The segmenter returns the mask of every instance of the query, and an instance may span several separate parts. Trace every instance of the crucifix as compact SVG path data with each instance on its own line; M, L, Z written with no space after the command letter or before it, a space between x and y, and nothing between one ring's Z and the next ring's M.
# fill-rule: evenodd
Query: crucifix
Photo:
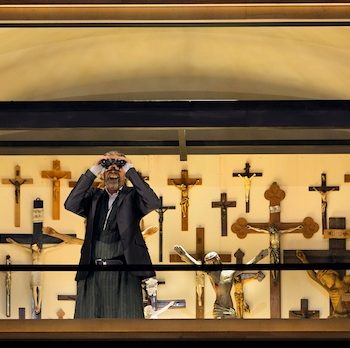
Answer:
M250 210L250 197L251 183L253 178L256 177L261 177L263 173L259 172L255 172L255 173L250 172L250 165L247 161L244 168L244 172L240 173L232 173L233 178L234 177L239 177L243 180L245 193L246 211L247 212L251 211Z
M60 161L58 160L54 160L53 162L53 166L52 170L46 171L42 171L41 173L41 177L44 178L48 178L52 180L53 186L53 203L52 218L55 220L59 220L60 216L60 179L71 179L71 172L69 171L62 171L60 165Z
M309 191L317 191L320 193L321 197L321 202L322 222L322 234L325 229L327 229L327 204L328 206L327 197L329 192L332 191L339 191L339 186L327 186L326 180L327 181L326 173L322 173L321 176L321 186L309 186Z
M227 208L232 207L236 207L236 201L227 201L227 194L225 193L221 193L221 197L220 201L214 202L212 202L212 208L221 208L221 235L223 236L227 236Z
M204 278L205 274L201 271L196 271L196 318L204 319ZM204 228L198 227L196 230L196 252L189 255L194 258L198 260L203 260L205 255L204 234ZM184 262L179 255L174 253L169 255L170 262ZM221 258L222 262L231 262L231 254L219 254L220 258Z
M297 263L301 262L310 264L315 263L350 263L350 250L346 250L346 239L331 238L329 241L329 250L284 250L283 258L285 263ZM324 287L328 291L330 298L330 317L337 317L342 316L345 312L349 315L346 308L348 306L343 302L347 302L343 298L346 289L342 285L340 289L336 285L335 281L337 278L337 283L342 282L342 278L346 277L346 270L340 270L334 271L330 269L332 265L328 265L326 270L316 272L312 270L307 270L310 277ZM331 229L345 229L345 218L340 219L338 218L335 219L329 218L329 225Z
M20 166L16 164L15 169L15 177L11 179L2 179L2 183L5 184L11 184L14 186L15 190L15 226L18 227L20 226L20 201L21 185L26 184L33 184L33 179L29 178L22 178L20 174Z
M44 252L53 247L48 247L44 248L44 245L49 244L60 244L62 241L52 236L43 235L42 231L43 227L43 201L37 197L33 202L33 230L32 234L18 234L14 233L4 234L0 234L0 243L10 243L31 252L32 256L32 264L42 264ZM31 319L41 319L41 302L42 296L40 271L32 270L31 275L32 301L32 306Z
M282 223L280 220L281 202L285 197L285 192L281 190L278 184L275 181L264 194L265 198L270 202L269 210L270 212L269 223L248 223L245 218L239 218L231 227L232 232L237 234L238 238L245 238L248 233L267 233L269 236L270 262L274 264L280 264L280 241L281 235L288 233L303 233L304 238L311 238L318 229L319 227L311 217L304 218L303 222L289 223ZM280 271L276 270L270 271L270 304L271 318L280 318L281 314L281 305L280 301L281 295Z
M169 209L176 209L176 207L174 206L163 206L163 198L161 195L159 198L161 205L159 209L156 209L156 213L157 212L159 216L159 221L158 219L159 225L159 262L162 262L163 260L163 227L164 213Z
M180 202L182 217L182 231L188 231L188 219L189 197L189 189L193 186L202 184L202 178L188 178L188 170L181 170L181 178L168 178L168 185L174 185L181 190L181 202Z
M308 307L308 299L302 298L300 302L300 310L290 310L289 313L289 318L309 319L318 319L320 314L319 310L309 310Z
M244 285L247 280L251 279L256 279L260 282L265 278L265 274L261 271L236 271L233 278L234 292L235 301L236 305L236 318L243 318L244 312L250 312L249 306L245 300L244 295ZM268 248L261 251L254 259L250 260L247 264L252 264L258 262L268 255ZM234 255L236 259L236 264L243 264L243 258L245 254L241 249L238 249Z

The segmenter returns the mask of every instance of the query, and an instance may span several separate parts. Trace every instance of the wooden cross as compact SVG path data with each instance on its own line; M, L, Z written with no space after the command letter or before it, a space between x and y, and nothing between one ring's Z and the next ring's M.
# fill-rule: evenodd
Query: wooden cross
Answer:
M308 319L318 319L320 314L319 310L309 310L308 307L308 299L302 298L300 302L301 306L300 310L290 310L289 313L289 318Z
M227 201L227 197L226 193L221 193L221 200L217 202L212 202L212 207L215 208L221 208L221 235L223 236L227 236L227 208L230 207L236 207L236 201Z
M20 173L20 166L16 164L15 169L15 177L11 179L2 179L2 183L5 184L10 184L14 185L15 189L15 225L16 227L20 227L20 199L21 185L26 184L33 184L33 179L29 178L21 178Z
M327 186L326 180L327 181L326 173L322 173L321 176L321 186L309 186L309 191L317 191L320 193L321 197L321 202L322 222L322 231L323 231L328 228L327 227L327 203L328 205L327 199L328 193L331 191L339 191L339 186Z
M201 271L196 271L196 288L197 286L196 293L196 318L204 319L204 273ZM205 255L204 234L204 228L198 227L196 230L196 252L189 254L193 257L198 260L203 260ZM184 262L178 254L174 253L169 255L170 262ZM222 262L231 262L231 254L219 254Z
M164 213L169 209L176 209L176 207L174 206L163 206L163 197L161 196L160 195L159 199L161 203L160 208L155 210L159 216L159 221L158 219L159 225L159 262L162 262L163 260L163 227Z
M250 198L251 182L254 176L255 177L261 177L263 173L259 172L255 172L255 173L250 172L250 165L247 161L245 165L244 172L242 173L232 173L233 178L234 177L239 177L243 179L245 192L246 212L250 212Z
M24 244L30 245L37 244L41 249L44 244L58 244L63 241L52 236L45 235L44 236L42 232L43 228L43 218L44 214L43 209L43 202L40 198L36 198L33 202L33 232L30 234L27 233L23 234L12 233L4 234L0 234L0 243L8 243L7 239L12 239L15 243L19 245ZM32 304L32 308L31 319L41 319L41 313L35 313L33 305ZM75 236L73 233L69 236Z
M346 239L329 239L329 246L328 250L304 250L302 251L305 255L307 259L310 264L315 263L350 263L350 250L346 250ZM300 263L300 259L296 255L297 250L284 250L283 257L284 263ZM345 228L345 219L330 219L329 224L331 229L340 229ZM337 270L337 271L342 278L346 274L346 270ZM326 268L330 269L330 265Z
M188 176L188 170L181 170L181 178L168 178L168 185L174 185L181 190L181 202L180 202L182 217L182 231L188 231L188 219L189 197L189 189L193 186L202 184L202 178L194 178L190 179Z
M57 221L60 217L60 179L71 179L71 172L69 171L62 171L60 165L60 161L58 160L54 160L53 162L53 166L52 170L46 171L42 171L41 173L41 177L44 178L48 178L52 180L53 184L53 203L52 218Z
M311 238L318 229L319 227L311 217L307 217L301 222L282 223L280 220L280 214L281 210L280 203L285 197L285 192L281 190L278 184L275 181L266 192L265 190L265 199L269 200L270 204L269 209L270 212L269 223L248 223L246 219L240 217L231 227L232 232L237 234L238 238L245 238L248 233L268 233L270 240L270 262L276 264L280 264L280 238L282 234L289 233L303 233L305 238ZM281 292L280 273L277 269L270 273L270 304L271 318L281 318Z

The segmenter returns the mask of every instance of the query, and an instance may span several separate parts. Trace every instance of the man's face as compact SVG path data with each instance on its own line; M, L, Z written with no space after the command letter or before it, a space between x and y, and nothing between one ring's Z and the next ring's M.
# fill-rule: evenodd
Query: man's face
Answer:
M113 164L106 169L103 174L104 181L106 189L111 193L114 193L118 191L121 186L124 186L126 179L124 171L120 168L119 168L114 164Z

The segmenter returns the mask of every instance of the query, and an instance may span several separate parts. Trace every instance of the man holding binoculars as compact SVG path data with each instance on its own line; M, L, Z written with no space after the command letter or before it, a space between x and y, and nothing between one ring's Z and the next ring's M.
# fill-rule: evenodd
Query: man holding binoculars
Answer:
M84 241L81 251L80 265L84 266L91 265L89 270L78 270L76 275L77 287L77 294L74 318L144 318L143 301L141 280L155 276L155 272L150 268L146 267L129 271L120 270L96 270L96 266L103 267L113 265L135 265L148 266L152 265L149 253L140 229L140 220L146 215L152 211L160 208L160 201L156 194L137 172L131 162L125 155L115 151L111 151L99 158L94 165L81 176L66 200L64 205L66 209L85 218L86 222L86 229ZM103 175L105 188L94 188L92 184L98 175ZM132 187L126 186L127 178L131 181Z

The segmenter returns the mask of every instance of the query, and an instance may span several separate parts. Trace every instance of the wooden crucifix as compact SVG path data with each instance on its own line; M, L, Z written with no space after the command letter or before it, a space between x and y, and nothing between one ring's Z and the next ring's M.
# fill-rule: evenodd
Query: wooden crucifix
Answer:
M236 207L236 201L227 201L227 194L225 193L221 193L221 197L220 201L214 202L212 202L212 207L215 208L221 208L221 235L223 236L227 236L227 208L232 207Z
M156 213L157 212L159 216L159 221L158 219L159 225L159 262L162 262L163 260L163 229L164 213L169 209L176 209L176 207L174 206L164 206L163 203L163 198L161 195L159 198L161 205L159 209L156 209Z
M339 270L335 271L331 270L331 264L342 263L350 263L350 250L346 250L346 239L329 239L329 246L328 250L284 250L283 257L284 263L299 263L303 260L302 262L311 264L314 263L328 263L326 270L316 272L311 269L306 271L312 278L321 284L328 291L330 298L330 317L339 317L342 312L346 312L347 317L350 313L347 309L346 301L343 297L346 291L342 285L340 290L330 281L336 277L339 277L338 281L342 281L342 278L346 276L346 270ZM331 229L345 229L345 219L335 219L329 218L329 225ZM332 304L336 302L336 307Z
M261 177L263 173L259 172L255 172L255 173L250 172L250 163L246 162L244 170L244 172L240 173L232 173L233 178L234 177L239 177L243 180L244 184L245 195L246 211L247 212L251 211L250 210L250 199L251 183L253 178L256 177Z
M203 319L204 317L204 273L201 271L196 271L196 318ZM205 255L204 232L204 228L198 227L196 230L196 252L191 254L192 257L198 260L203 260ZM169 255L170 262L184 262L178 254L174 253ZM231 262L231 254L219 254L222 262Z
M43 218L44 214L43 209L43 202L40 198L36 198L33 202L33 232L30 234L27 233L23 234L12 233L4 234L0 234L0 243L10 243L29 251L32 253L32 263L33 265L42 263L42 257L44 253L49 247L44 248L44 245L49 244L58 244L62 242L61 240L54 237L53 236L43 235ZM32 306L31 319L41 319L41 301L42 295L41 293L40 272L34 270L31 271L32 301ZM74 234L69 236L75 236Z
M44 178L48 178L52 180L53 186L53 197L52 218L55 220L59 220L60 216L60 179L71 179L71 172L69 171L62 171L60 165L60 161L58 160L54 160L53 162L53 166L52 170L44 171L41 172L41 177Z
M16 227L20 227L20 201L21 185L26 184L33 184L33 179L29 178L22 178L20 174L20 166L16 164L15 169L15 177L11 179L2 179L2 183L5 184L11 184L14 186L15 190L15 219L14 217L15 225Z
M280 264L280 239L282 234L291 233L303 233L305 238L311 238L320 226L310 217L304 218L303 222L289 223L282 223L280 220L281 202L285 197L285 192L281 190L278 184L275 181L264 194L265 197L270 203L269 209L270 213L269 223L248 223L245 218L239 218L231 227L232 232L236 234L240 238L245 238L248 233L267 233L269 236L270 262L276 264ZM281 318L281 292L280 273L277 269L270 272L270 304L271 318Z
M188 170L181 170L181 178L168 178L168 185L174 185L181 190L181 202L180 202L182 217L182 231L188 231L188 220L189 198L189 189L193 186L202 184L202 178L189 178L188 174Z
M320 193L321 197L321 203L322 223L322 234L325 229L327 229L327 204L328 206L327 197L329 192L334 191L339 191L339 186L327 186L327 178L326 173L322 173L321 176L321 186L309 186L309 191L317 191Z
M320 314L319 310L309 310L308 305L308 299L302 298L300 302L300 310L290 310L289 313L289 318L308 319L318 319Z

